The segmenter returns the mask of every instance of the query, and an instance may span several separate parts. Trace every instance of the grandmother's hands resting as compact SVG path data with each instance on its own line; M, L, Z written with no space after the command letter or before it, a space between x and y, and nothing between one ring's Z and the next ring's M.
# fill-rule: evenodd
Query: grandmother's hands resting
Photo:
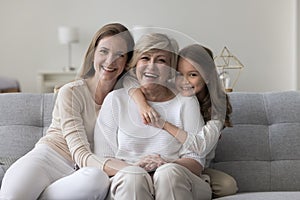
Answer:
M143 157L137 162L133 165L139 166L143 168L148 172L154 171L160 166L167 163L164 159L162 159L160 155L156 154L152 154L154 155L148 155Z

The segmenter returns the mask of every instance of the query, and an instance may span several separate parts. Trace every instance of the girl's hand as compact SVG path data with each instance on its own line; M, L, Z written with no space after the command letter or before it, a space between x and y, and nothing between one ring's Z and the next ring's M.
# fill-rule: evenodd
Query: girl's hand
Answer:
M145 107L141 107L140 109L140 113L144 124L149 124L154 123L159 120L160 116L159 113L150 106L149 105Z
M166 122L164 119L160 118L157 118L159 119L154 122L148 123L150 125L157 128L163 129Z

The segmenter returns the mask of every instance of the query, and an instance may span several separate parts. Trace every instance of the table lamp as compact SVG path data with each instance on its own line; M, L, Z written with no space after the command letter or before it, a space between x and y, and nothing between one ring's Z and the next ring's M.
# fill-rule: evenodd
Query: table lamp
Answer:
M72 64L72 49L71 47L72 43L76 43L79 42L78 28L72 27L62 26L58 28L58 38L60 43L63 44L67 44L68 46L68 57L67 66L62 69L65 71L71 71L75 70L75 68Z
M244 65L240 62L238 58L231 53L225 45L220 54L215 57L214 60L216 66L219 74L219 78L220 78L222 82L226 92L232 92L237 82L240 75L241 71L244 67Z

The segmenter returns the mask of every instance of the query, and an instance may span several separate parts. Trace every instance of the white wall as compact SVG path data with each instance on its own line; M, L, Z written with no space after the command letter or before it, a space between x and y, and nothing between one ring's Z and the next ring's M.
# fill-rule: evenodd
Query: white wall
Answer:
M63 25L76 26L80 28L80 43L73 45L73 63L78 67L80 66L83 56L93 34L103 25L109 22L121 22L131 28L135 25L149 25L172 29L188 35L197 41L211 48L215 54L219 53L224 46L228 47L230 51L240 59L245 66L235 91L268 91L295 90L300 84L297 80L297 63L300 59L296 57L297 41L295 37L299 36L299 28L295 25L300 23L296 19L299 14L299 7L296 0L200 0L177 1L169 0L160 1L156 0L150 1L143 0L113 1L87 0L83 1L75 0L28 0L24 1L12 0L0 0L0 75L17 78L20 82L23 92L37 92L37 74L38 70L60 69L67 64L67 50L66 46L59 44L57 37L57 27Z

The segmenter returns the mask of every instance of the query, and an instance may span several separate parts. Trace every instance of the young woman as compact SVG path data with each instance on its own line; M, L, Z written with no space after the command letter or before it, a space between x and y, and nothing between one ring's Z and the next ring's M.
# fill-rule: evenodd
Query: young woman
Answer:
M65 85L59 89L54 107L52 122L45 136L41 138L34 148L34 149L18 160L8 169L3 179L0 194L0 199L18 200L51 199L77 200L88 199L104 199L106 195L110 183L107 175L102 171L103 165L102 159L93 154L94 140L94 132L95 122L104 99L109 92L113 90L114 86L119 78L123 73L128 61L131 59L134 42L132 36L124 25L117 23L112 23L104 26L97 31L88 47L80 74L80 79Z
M209 175L213 194L213 196L218 197L236 193L237 191L237 186L235 181L232 177L225 173L220 171L208 168L211 161L214 157L214 153L220 134L222 128L231 126L229 115L232 112L230 103L228 97L225 93L219 81L216 69L214 64L213 57L211 50L198 44L193 44L182 49L179 53L179 58L177 68L177 74L175 84L176 90L184 96L191 96L196 95L200 105L201 110L200 111L206 124L198 135L191 135L167 121L162 120L160 123L162 128L169 132L172 136L176 137L182 144L186 143L186 140L195 141L190 143L186 147L200 154L206 158L205 168L203 173ZM140 114L145 124L153 125L156 126L157 122L161 121L159 113L149 105L141 93L139 89L129 89L129 91L134 100L138 105ZM124 83L126 88L132 88L135 81L127 79ZM224 121L224 126L218 126L218 119Z

